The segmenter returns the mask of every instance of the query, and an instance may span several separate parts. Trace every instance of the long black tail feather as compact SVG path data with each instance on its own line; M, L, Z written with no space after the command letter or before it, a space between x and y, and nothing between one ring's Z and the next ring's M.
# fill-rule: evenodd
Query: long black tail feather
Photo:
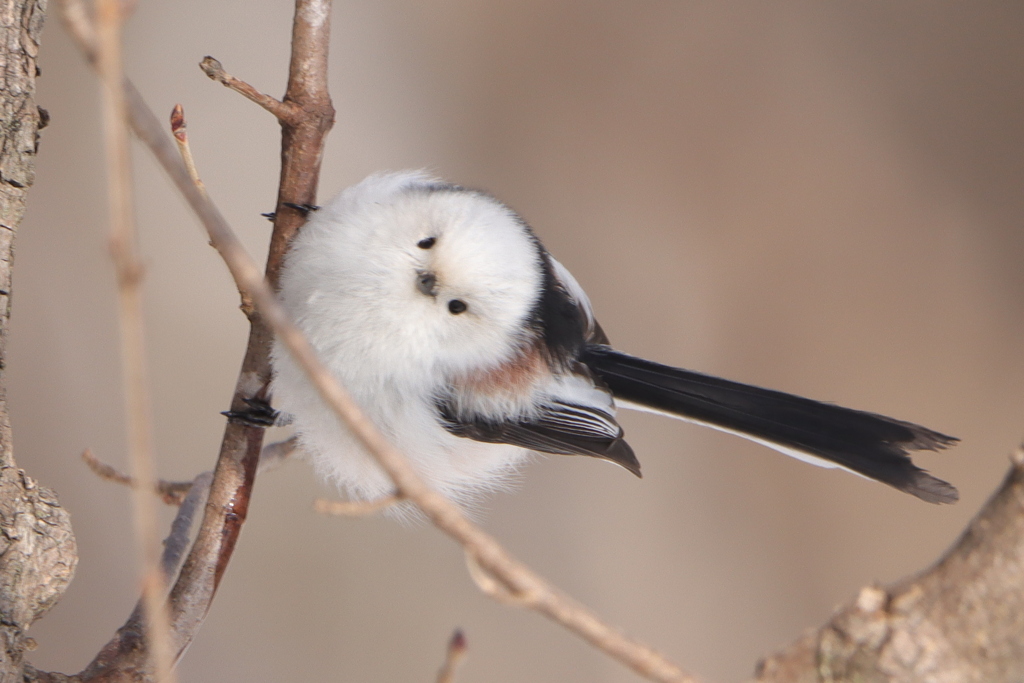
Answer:
M789 451L825 460L933 503L953 503L959 498L956 488L915 466L908 455L909 451L942 449L957 443L956 439L911 423L872 413L849 409L776 391L734 382L656 363L622 353L602 344L586 347L582 359L608 386L616 398L690 421L702 423Z

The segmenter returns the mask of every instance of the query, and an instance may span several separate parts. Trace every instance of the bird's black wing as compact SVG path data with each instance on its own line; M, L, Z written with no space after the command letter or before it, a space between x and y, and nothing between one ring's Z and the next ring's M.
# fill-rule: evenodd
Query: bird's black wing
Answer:
M586 347L581 359L610 389L617 400L723 430L754 440L800 458L841 467L884 483L933 503L951 503L958 499L957 490L950 484L932 476L912 463L908 453L917 450L938 450L956 443L956 439L909 422L714 377L637 358L602 345Z
M458 415L449 401L439 401L437 405L441 422L445 429L454 435L483 442L509 444L544 453L567 455L585 455L615 462L637 476L641 476L639 463L630 447L623 438L623 432L612 415L598 408L555 402L546 405L535 418L504 421L495 421L475 416L467 417Z

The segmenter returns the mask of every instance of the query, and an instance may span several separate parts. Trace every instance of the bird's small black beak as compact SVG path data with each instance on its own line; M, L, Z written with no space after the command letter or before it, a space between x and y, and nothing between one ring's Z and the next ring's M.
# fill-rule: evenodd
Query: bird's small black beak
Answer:
M432 272L426 271L417 271L417 289L424 294L432 297L436 297L437 291L437 278Z

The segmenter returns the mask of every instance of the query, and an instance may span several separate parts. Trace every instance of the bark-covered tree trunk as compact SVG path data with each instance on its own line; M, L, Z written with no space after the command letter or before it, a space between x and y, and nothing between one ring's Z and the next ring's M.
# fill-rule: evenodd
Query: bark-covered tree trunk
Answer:
M934 567L887 588L865 586L853 603L843 608L825 625L761 663L755 683L988 683L1024 681L1024 446L1014 454L1012 467L1004 482L950 550Z
M11 291L14 237L25 210L26 194L34 179L34 163L39 130L45 123L45 113L36 106L34 96L39 39L46 11L46 0L0 0L0 185L0 648L0 683L19 683L23 677L26 628L56 603L71 580L78 559L68 513L61 508L54 493L34 481L16 466L6 399L6 355L11 306Z

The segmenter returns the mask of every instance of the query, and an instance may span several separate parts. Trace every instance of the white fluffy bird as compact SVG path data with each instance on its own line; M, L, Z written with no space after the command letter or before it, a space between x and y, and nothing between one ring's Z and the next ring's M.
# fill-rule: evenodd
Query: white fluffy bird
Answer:
M957 489L914 466L907 451L944 448L957 440L910 423L661 365L613 350L594 317L588 297L570 273L547 252L521 217L490 195L439 181L423 171L372 175L313 213L291 245L281 276L281 299L324 361L386 437L406 455L431 486L463 504L502 485L531 452L586 455L614 461L639 477L640 467L615 418L617 406L653 411L730 432L823 467L838 467L890 485L931 503L955 502ZM392 493L392 483L322 401L280 343L273 350L275 403L292 417L303 448L311 455L319 472L356 499L374 499Z

